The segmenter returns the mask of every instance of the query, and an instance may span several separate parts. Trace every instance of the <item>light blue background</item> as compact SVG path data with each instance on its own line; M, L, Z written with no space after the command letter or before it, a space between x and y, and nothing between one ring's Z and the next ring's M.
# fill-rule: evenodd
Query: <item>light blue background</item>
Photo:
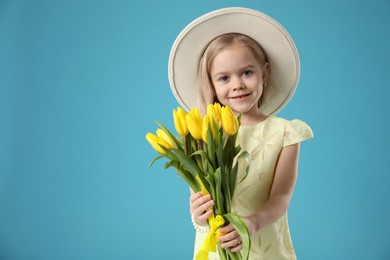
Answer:
M302 73L299 86L292 100L279 115L288 119L299 118L307 122L315 132L315 138L302 144L299 179L289 211L289 216L293 241L299 259L390 259L389 142L390 36L390 4L389 0L267 1L207 1L203 0L135 1L4 1L0 2L0 259L12 260L79 259L191 259L194 232L189 215L187 185L172 170L164 171L162 161L149 170L147 165L156 155L144 138L145 134L156 129L155 119L173 128L171 112L178 104L171 93L167 78L167 62L170 48L178 33L191 21L202 14L221 7L240 6L258 9L272 16L289 30L300 52Z

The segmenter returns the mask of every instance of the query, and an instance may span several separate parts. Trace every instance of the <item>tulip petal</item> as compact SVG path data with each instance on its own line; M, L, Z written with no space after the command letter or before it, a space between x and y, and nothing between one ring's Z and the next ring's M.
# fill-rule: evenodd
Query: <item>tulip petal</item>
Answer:
M182 108L178 107L177 110L173 110L174 124L177 132L178 132L180 136L186 136L189 132L185 118L186 114L186 113Z
M234 135L238 130L238 123L237 119L231 109L227 106L224 107L223 106L221 110L222 126L225 131L227 135Z
M146 138L147 140L158 153L165 155L166 153L161 147L160 145L165 146L165 145L168 146L168 144L163 140L162 140L157 136L151 133L148 133L146 136Z
M164 145L164 147L169 148L173 148L174 146L174 144L172 140L165 131L161 129L157 129L157 131L156 132L158 137L163 140L169 145L167 146Z
M196 109L198 108L193 108L186 116L186 120L189 131L193 138L197 140L201 140L202 138L202 119L198 110Z

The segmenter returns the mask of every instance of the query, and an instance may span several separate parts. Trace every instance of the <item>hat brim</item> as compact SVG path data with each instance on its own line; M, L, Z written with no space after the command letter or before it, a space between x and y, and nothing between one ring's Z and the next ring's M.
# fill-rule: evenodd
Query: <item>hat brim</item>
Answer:
M175 40L170 53L168 65L168 74L170 86L175 97L181 106L187 111L194 107L197 107L197 73L199 60L205 49L212 40L221 35L229 33L238 33L246 35L257 41L263 48L270 64L271 70L269 81L263 93L263 101L260 108L261 112L267 115L275 114L285 106L293 95L299 80L300 68L299 58L297 49L287 30L271 17L258 11L246 8L224 8L206 14L198 18L185 27Z

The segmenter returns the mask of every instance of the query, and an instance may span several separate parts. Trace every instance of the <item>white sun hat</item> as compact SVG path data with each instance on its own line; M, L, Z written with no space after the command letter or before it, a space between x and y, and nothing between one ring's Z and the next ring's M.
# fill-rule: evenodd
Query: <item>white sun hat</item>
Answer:
M248 36L258 42L264 50L271 68L270 76L263 94L262 104L260 108L261 112L267 115L275 114L285 106L293 95L298 83L300 72L300 66L298 52L294 43L291 37L285 28L268 15L252 9L237 7L219 9L208 13L196 19L186 26L176 39L172 47L169 58L168 67L168 74L170 86L175 97L181 106L188 111L192 108L197 106L197 74L199 61L204 51L211 41L221 35L229 33L238 33Z

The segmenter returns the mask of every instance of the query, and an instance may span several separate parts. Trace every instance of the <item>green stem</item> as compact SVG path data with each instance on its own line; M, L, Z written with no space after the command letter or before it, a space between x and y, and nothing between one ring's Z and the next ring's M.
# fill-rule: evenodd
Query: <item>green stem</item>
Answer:
M187 139L187 136L182 136L183 144L184 152L187 156L188 154Z

